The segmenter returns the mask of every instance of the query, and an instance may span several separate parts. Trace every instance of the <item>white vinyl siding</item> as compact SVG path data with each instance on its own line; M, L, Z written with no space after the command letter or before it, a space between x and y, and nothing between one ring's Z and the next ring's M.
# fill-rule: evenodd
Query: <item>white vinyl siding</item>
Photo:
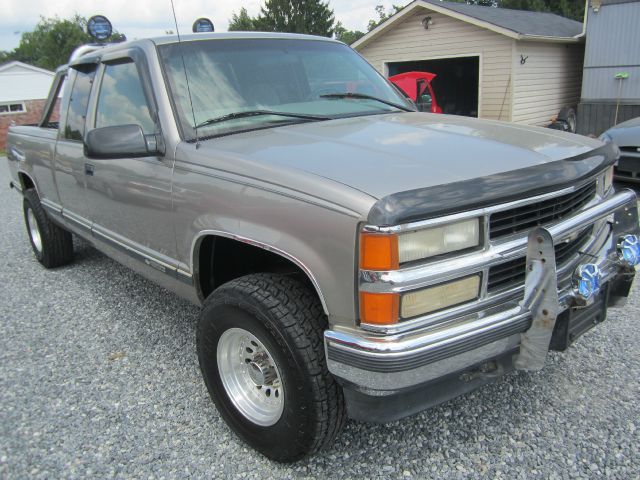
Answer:
M580 99L583 56L584 52L584 44L564 44L524 41L517 41L515 46L513 67L514 77L514 97L512 118L514 122L526 124L543 126L549 124L551 118L558 113L563 106L576 106ZM526 58L526 62L521 65L521 56Z
M513 84L510 80L513 55L513 39L486 29L425 9L418 13L410 16L357 50L377 69L386 76L386 64L391 62L414 61L466 56L480 56L480 72L479 113L482 118L505 120L511 120L511 97ZM426 31L420 21L426 16L431 16L433 24Z

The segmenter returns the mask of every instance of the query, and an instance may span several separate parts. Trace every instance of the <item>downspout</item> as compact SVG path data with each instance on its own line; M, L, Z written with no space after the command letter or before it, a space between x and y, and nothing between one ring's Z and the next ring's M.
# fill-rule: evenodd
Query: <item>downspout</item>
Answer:
M585 7L583 19L583 28L581 33L574 36L573 38L577 39L582 38L586 36L586 30L587 22L589 7L589 1L591 0L585 0Z

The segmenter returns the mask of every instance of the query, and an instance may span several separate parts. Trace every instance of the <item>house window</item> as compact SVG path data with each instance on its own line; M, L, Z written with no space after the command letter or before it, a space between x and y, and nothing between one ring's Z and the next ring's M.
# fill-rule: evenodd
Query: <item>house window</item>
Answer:
M0 115L18 114L26 112L26 108L24 102L18 102L16 103L0 103Z

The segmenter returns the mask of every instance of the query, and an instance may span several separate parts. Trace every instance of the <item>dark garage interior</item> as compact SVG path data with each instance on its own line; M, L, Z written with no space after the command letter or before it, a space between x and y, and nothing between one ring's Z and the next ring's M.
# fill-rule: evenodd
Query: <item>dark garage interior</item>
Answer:
M412 71L420 71L429 72L437 75L432 84L438 104L442 107L443 113L476 117L478 116L479 60L478 56L404 62L393 62L388 64L388 72L389 76Z

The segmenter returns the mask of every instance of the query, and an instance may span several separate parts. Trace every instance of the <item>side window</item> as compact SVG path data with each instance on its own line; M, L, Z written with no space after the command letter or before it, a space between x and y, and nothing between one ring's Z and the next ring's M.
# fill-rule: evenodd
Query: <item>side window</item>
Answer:
M48 128L57 129L59 126L59 122L61 98L61 94L64 90L64 87L67 81L67 72L57 74L51 89L41 122L41 126L44 128Z
M151 116L137 69L133 62L113 64L106 65L99 95L96 116L96 128L111 126L131 124L137 124L141 126L145 134L153 134L156 130Z
M76 77L71 92L64 136L67 140L82 141L84 136L85 128L85 122L89 97L95 74L95 65L92 69L83 71L77 70Z

